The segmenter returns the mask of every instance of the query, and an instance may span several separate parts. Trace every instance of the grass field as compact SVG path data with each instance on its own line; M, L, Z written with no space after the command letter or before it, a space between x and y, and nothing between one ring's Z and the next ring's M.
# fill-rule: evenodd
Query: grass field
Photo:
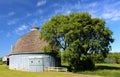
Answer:
M94 71L90 71L78 72L80 74L86 74L97 75L107 77L120 77L120 64L96 64L96 70Z
M97 76L91 75L93 76L88 75L74 74L75 73L65 72L39 72L37 73L33 72L29 72L17 71L8 69L8 67L4 65L0 65L0 77L99 77L101 76Z
M0 77L120 77L120 65L116 64L96 64L96 70L94 71L86 71L74 73L68 72L37 72L39 73L31 72L20 71L12 70L8 69L8 66L2 65L0 65Z

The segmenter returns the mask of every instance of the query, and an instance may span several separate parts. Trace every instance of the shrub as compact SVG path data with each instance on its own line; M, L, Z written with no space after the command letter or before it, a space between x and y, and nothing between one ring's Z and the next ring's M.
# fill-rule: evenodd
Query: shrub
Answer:
M0 65L2 65L2 58L0 58Z
M79 60L72 59L70 63L71 70L75 71L73 72L79 71L92 70L96 69L95 68L95 64L92 59L90 55L84 55L82 54Z

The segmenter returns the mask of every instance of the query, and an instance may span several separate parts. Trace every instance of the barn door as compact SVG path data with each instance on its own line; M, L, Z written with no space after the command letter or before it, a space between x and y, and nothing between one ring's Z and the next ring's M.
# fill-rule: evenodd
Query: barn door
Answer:
M43 71L43 59L41 58L30 58L29 61L29 71L34 72L38 72Z

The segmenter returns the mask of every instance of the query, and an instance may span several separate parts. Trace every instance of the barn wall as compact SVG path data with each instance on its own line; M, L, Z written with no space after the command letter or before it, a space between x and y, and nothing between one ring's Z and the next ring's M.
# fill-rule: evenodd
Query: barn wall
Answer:
M55 66L55 61L54 57L51 56L46 54L18 54L14 55L12 55L11 54L10 59L9 63L10 62L9 64L9 68L12 69L19 70L30 71L30 67L29 62L30 57L42 56L43 58L42 57L43 65L44 68L51 67L55 67L56 65ZM40 69L42 69L41 67Z

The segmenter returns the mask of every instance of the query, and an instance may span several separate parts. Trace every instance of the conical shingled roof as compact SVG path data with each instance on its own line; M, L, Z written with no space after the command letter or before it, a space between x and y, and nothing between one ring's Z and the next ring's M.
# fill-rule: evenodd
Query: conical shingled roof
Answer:
M47 44L45 41L40 39L40 34L39 30L35 29L37 30L31 30L30 32L19 39L18 40L12 50L10 54L15 54L28 53L42 53L42 49L44 45L45 47Z

